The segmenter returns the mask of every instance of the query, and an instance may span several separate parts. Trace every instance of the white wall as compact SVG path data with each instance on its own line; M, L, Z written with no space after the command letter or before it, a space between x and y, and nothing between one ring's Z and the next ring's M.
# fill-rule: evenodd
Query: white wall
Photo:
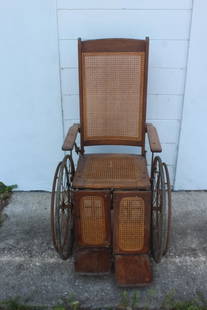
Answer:
M206 118L207 114L207 98L206 94L207 86L207 62L206 58L207 52L206 31L207 27L207 20L206 16L207 8L207 0L194 0L191 32L188 65L183 115L179 150L175 185L175 189L194 189L198 190L207 189L207 141L207 122Z
M157 1L149 0L113 1L107 0L103 1L87 0L72 1L64 0L58 0L58 6L57 10L59 27L58 31L60 51L61 81L65 131L66 132L69 125L78 120L79 116L78 111L78 85L77 52L77 38L80 37L84 40L89 39L116 37L143 38L150 36L149 82L148 95L148 120L156 125L160 136L163 149L162 157L169 165L172 182L174 181L174 176L177 154L184 90L190 26L192 1L188 0L179 1L161 0Z
M0 34L1 45L0 54L0 73L1 77L0 86L0 141L1 145L0 154L0 179L8 184L17 183L20 190L46 190L50 189L55 166L62 155L60 149L62 141L62 131L58 58L56 12L55 0L37 0L33 1L21 0L7 0L1 1L0 8L0 23L1 21Z
M206 23L205 14L207 7L205 0L194 0L192 31L190 36L192 9L192 0L132 0L128 1L118 0L101 2L93 0L56 0L45 0L28 1L24 0L5 0L0 3L1 71L0 112L1 117L0 126L0 179L7 183L17 183L20 190L50 189L55 166L62 157L61 146L63 139L62 131L66 132L69 126L79 119L77 52L77 38L88 39L115 37L142 38L149 36L150 40L149 86L148 91L148 120L157 126L163 148L162 158L169 164L172 181L174 180L175 169L178 160L175 189L203 189L207 187L205 162L206 152L205 136L207 136L205 123L206 107L205 101L206 69L206 50L205 35ZM188 59L188 74L186 83L186 73ZM183 100L185 88L185 103L183 109Z

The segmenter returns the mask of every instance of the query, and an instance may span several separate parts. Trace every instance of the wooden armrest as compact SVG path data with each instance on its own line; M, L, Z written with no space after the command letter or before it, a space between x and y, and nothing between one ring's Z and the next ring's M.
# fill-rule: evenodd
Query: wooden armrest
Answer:
M62 150L66 151L67 150L72 150L74 146L77 135L80 129L80 124L73 124L69 129L65 139L64 142L63 147L62 145Z
M148 123L146 125L146 133L147 131L150 146L151 152L162 152L162 148L160 142L156 128L152 125L153 124Z

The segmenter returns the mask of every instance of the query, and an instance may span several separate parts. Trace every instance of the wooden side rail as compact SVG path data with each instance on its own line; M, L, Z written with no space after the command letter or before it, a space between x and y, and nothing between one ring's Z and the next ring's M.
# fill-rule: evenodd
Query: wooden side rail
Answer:
M151 152L162 152L162 148L160 142L158 134L156 129L152 124L148 123L146 125L146 133L147 131L150 146Z
M77 135L80 129L80 124L76 124L78 123L74 124L69 128L68 132L64 141L64 143L62 147L62 150L67 151L69 150L70 151L73 149Z

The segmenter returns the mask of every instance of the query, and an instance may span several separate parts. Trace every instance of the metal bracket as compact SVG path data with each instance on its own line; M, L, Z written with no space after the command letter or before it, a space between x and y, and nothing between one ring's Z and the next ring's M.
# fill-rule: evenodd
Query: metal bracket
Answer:
M74 144L75 148L75 152L78 154L82 153L81 152L81 149L78 147L76 143Z

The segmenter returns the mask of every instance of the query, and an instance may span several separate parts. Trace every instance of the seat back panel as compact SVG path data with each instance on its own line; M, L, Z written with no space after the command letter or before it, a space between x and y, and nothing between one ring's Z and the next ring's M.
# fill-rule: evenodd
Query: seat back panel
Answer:
M148 54L147 41L141 40L125 40L128 41L134 41L135 47L126 52L127 48L121 40L123 48L118 44L117 51L114 45L117 41L111 39L111 51L103 49L104 42L102 42L100 49L95 49L94 40L91 41L93 45L91 49L89 48L90 44L86 44L87 48L85 52L84 47L84 42L91 42L89 41L83 41L80 45L79 55L80 75L81 115L82 144L87 145L107 144L136 145L142 146L144 143L145 119L146 109L146 82ZM106 38L106 47L108 41ZM96 40L100 42L105 40ZM137 42L141 42L140 46Z

